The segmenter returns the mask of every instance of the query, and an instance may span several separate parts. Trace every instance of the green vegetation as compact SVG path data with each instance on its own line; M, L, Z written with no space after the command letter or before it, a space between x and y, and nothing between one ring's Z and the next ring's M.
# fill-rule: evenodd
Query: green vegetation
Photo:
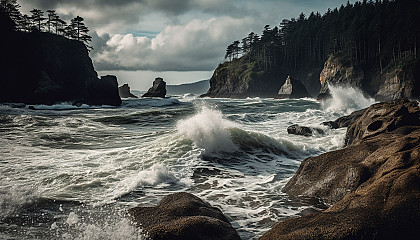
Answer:
M240 41L235 41L227 48L225 59L233 62L240 58L255 66L257 71L274 72L284 71L288 74L310 67L315 68L321 68L329 54L337 54L349 60L349 64L357 64L363 67L376 68L381 72L391 64L396 64L408 56L413 56L416 60L420 38L420 0L382 0L371 1L366 0L352 4L348 3L338 8L330 9L323 15L313 12L307 17L302 13L298 18L286 19L281 22L279 26L272 28L269 25L265 26L261 36L252 32L246 37Z

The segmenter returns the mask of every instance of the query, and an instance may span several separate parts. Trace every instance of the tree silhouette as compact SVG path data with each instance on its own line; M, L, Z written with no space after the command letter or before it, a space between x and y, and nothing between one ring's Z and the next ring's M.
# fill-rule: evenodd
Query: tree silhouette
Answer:
M22 17L21 12L20 14L19 8L21 7L17 2L17 0L1 0L0 3L0 11L4 14L10 17L11 20L15 22L16 25L19 21L21 21Z
M71 20L71 22L67 28L67 34L70 38L83 42L89 50L90 50L94 49L90 46L89 47L89 42L91 42L92 37L88 35L89 29L85 26L83 17L77 16Z
M37 30L41 31L44 25L43 21L47 18L42 17L44 16L44 12L42 10L38 9L34 9L30 11L32 14L32 16L30 17L37 29Z

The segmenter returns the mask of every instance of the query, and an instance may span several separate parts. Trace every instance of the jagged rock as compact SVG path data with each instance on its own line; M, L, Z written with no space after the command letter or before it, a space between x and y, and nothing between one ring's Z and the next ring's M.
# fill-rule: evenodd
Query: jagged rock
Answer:
M157 97L164 98L166 95L166 82L164 82L162 78L159 77L154 80L153 85L148 91L148 92L143 95L142 97Z
M340 117L334 121L323 122L322 125L324 125L329 127L332 129L336 129L346 127L348 127L358 120L363 114L366 110L367 109L363 109L354 112L347 116L344 116Z
M311 97L307 91L304 85L298 80L293 78L289 75L286 80L285 82L280 89L276 98L281 98L279 99L286 98L300 98Z
M97 105L113 103L117 105L121 101L116 99L114 95L110 96L105 95L109 92L118 91L118 87L113 84L103 84L98 77L88 53L88 51L82 42L68 39L64 37L48 33L38 32L34 32L28 33L11 31L13 32L2 32L2 35L7 33L7 37L2 38L0 61L0 66L2 66L2 76L0 79L0 102L20 102L28 104L52 104L58 102L66 102L81 101L87 104L87 100L100 97L107 102L94 101ZM106 86L116 89L110 90L105 89ZM96 85L103 86L95 89Z
M231 225L228 220L219 209L213 207L199 198L189 193L176 193L164 197L158 205L154 207L138 207L130 209L129 213L135 220L145 231L150 238L155 240L160 239L200 239L204 240L209 239L214 239L239 240L240 238L236 231Z
M299 126L298 124L296 124L289 126L287 129L288 134L300 135L305 136L311 136L315 134L325 134L325 133L322 129L303 126Z
M130 88L128 84L123 84L125 85L121 86L118 88L119 92L119 96L122 98L138 98L138 97L132 94L130 90Z
M377 104L368 108L365 112L349 129L356 129L347 133L351 135L357 132L350 145L346 148L305 159L294 176L282 190L287 193L296 196L314 197L332 205L325 211L297 218L290 219L277 224L260 239L417 239L420 233L420 164L420 123L419 118L420 108L417 103L404 100ZM381 125L377 121L384 121Z
M350 86L354 87L361 88L363 79L366 77L362 69L357 65L352 62L349 57L343 54L336 54L338 55L331 54L325 64L320 76L321 89L317 99L321 100L330 97L329 89L328 85L330 84L336 86Z

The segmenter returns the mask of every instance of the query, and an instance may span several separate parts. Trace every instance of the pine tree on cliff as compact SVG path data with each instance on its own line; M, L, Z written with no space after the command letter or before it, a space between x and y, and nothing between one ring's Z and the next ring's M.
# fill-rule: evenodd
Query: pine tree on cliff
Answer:
M78 16L72 19L70 24L67 28L67 33L70 38L83 42L88 49L90 50L94 49L92 47L88 45L91 41L92 37L88 35L89 29L85 26L83 17Z

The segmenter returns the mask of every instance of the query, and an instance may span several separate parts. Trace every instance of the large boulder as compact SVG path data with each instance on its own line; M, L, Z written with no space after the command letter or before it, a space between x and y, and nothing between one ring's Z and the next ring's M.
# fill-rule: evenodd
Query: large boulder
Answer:
M300 98L311 97L307 91L304 85L298 80L294 78L293 78L289 75L286 80L285 82L280 89L276 98L282 99L285 98Z
M162 78L159 77L154 80L153 85L151 88L149 88L148 92L143 95L142 97L156 97L165 98L166 94L166 82L164 82Z
M189 193L176 193L164 197L158 205L154 207L138 207L130 209L129 213L135 220L145 231L149 238L156 240L158 239L207 240L239 240L240 238L236 231L231 225L227 219L220 210L203 201L199 198Z
M346 134L355 136L346 148L305 159L292 179L286 185L282 191L294 196L314 197L332 205L328 209L322 212L287 220L277 224L260 239L417 239L420 233L420 176L420 121L419 117L420 109L417 103L403 100L386 103L376 104L368 108L365 112L349 129L360 129L356 131L350 131ZM378 129L378 121L384 121Z
M128 84L125 84L123 85L118 88L119 92L119 96L122 98L138 98L138 97L132 94L130 90L130 88Z
M287 129L288 134L300 135L305 136L311 136L315 134L320 134L322 135L326 133L322 130L323 129L310 127L303 126L297 125L299 124L296 124L289 126Z

